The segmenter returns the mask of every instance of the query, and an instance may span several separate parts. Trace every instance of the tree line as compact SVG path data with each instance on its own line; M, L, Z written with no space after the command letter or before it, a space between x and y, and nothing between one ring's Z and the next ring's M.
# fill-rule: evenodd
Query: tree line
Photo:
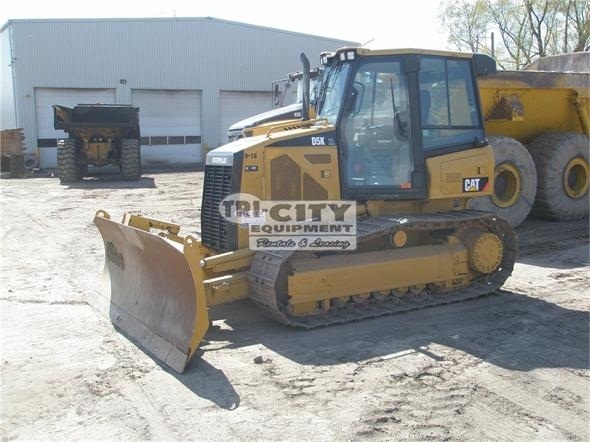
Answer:
M449 35L448 42L452 49L461 51L480 52L492 55L503 69L521 69L539 57L590 50L590 6L588 0L447 0L442 2L439 17L439 22Z

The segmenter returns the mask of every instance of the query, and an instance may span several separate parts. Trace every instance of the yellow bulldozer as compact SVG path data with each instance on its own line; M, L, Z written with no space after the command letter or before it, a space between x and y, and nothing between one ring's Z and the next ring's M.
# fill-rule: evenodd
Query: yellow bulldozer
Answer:
M471 198L491 195L494 184L495 159L484 129L477 78L495 71L495 61L483 55L422 50L370 50L362 48L344 48L322 55L323 79L316 98L316 119L272 126L263 134L237 140L207 153L201 211L201 235L182 235L180 225L135 214L124 214L122 222L114 221L104 209L97 212L94 221L104 239L106 290L97 298L96 307L108 313L114 325L152 355L180 373L184 370L210 326L208 308L247 297L278 322L298 327L313 328L471 299L497 291L511 274L517 252L516 235L508 222L494 213L468 208Z

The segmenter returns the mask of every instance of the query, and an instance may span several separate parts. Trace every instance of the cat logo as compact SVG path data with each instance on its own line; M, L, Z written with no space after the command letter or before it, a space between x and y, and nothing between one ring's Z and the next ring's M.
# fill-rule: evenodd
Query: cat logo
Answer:
M463 178L463 192L481 192L487 189L489 179L486 177L479 177L475 178Z

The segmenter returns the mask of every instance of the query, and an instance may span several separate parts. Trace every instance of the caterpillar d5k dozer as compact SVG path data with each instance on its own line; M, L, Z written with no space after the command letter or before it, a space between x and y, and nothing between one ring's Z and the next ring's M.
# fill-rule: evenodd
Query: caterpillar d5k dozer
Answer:
M475 75L496 69L494 61L484 56L433 51L345 48L321 56L325 71L317 102L317 119L272 127L263 135L239 139L207 154L201 212L201 237L181 236L179 225L126 213L122 222L113 221L105 210L99 210L94 220L105 242L105 290L94 304L108 315L116 326L139 345L178 372L183 372L209 327L208 307L248 297L276 321L298 327L313 328L465 300L494 292L501 287L512 272L516 254L516 238L510 224L495 214L466 208L470 197L490 195L494 182L494 156L484 130ZM339 208L339 202L355 203L353 247L315 249L308 244L337 244L311 229L317 214L299 216L289 223L289 208L302 206ZM271 218L285 221L282 230L316 232L309 243L284 237L285 241L273 241ZM269 210L243 205L244 217L232 217L244 194L275 205ZM456 89L462 83L464 99L450 99L451 78ZM255 232L268 232L271 241L252 241ZM309 72L309 64L302 53L303 72ZM318 232L332 232L332 225Z
M89 165L96 167L111 165L119 166L124 180L138 180L141 175L141 148L140 143L139 108L130 105L80 104L72 108L57 105L53 105L54 115L54 129L68 132L68 138L59 142L57 154L58 176L62 183L66 183L80 181L87 173Z

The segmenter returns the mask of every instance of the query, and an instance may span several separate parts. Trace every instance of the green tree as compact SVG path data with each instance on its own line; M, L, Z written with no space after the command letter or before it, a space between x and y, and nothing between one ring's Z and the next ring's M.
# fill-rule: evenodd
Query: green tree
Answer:
M439 22L449 33L448 43L450 47L462 51L481 52L495 56L501 68L520 69L539 57L564 53L586 51L590 49L590 9L588 0L446 0L440 5Z

